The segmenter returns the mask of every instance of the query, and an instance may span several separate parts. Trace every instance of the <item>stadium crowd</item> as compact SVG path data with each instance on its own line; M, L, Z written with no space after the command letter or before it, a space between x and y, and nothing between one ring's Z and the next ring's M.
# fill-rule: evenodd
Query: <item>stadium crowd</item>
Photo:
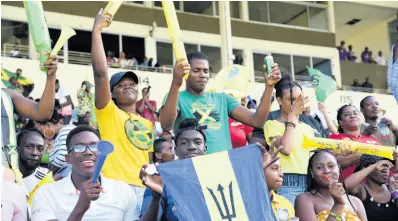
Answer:
M395 149L398 141L398 126L389 119L382 117L379 103L374 96L364 97L359 106L345 105L337 110L337 128L323 104L318 104L323 116L313 116L308 106L309 100L304 96L300 84L292 80L288 73L282 73L276 63L268 74L264 65L265 88L260 101L237 99L228 94L206 92L206 86L209 79L209 64L207 56L201 52L188 53L187 60L181 59L176 62L169 90L160 106L150 99L150 87L142 88L142 98L138 99L138 76L131 71L117 73L108 78L108 61L102 42L101 32L106 22L111 24L111 19L100 12L96 16L92 31L91 57L95 83L95 97L90 90L94 87L88 81L83 82L78 92L78 104L75 108L68 92L56 78L57 58L53 55L43 67L48 68L45 90L40 100L34 101L25 97L16 90L2 88L2 220L31 220L35 221L64 220L155 220L170 221L179 220L179 205L175 203L160 174L150 170L159 164L227 151L250 144L256 144L261 150L264 176L258 177L266 183L269 191L265 193L268 197L270 208L262 208L274 212L275 216L268 220L292 220L296 217L303 221L357 221L392 221L398 218L398 200L394 194L398 189L398 155ZM308 149L303 147L303 136L311 139L316 137L387 146L393 150L392 161L381 157L363 154L350 150L337 152L327 149ZM97 144L103 139L114 144L114 152L108 156L97 183L91 182L98 154ZM16 133L14 112L20 118L30 119ZM41 185L51 171L54 182ZM279 110L271 111L271 104L274 98L279 105ZM186 90L180 91L186 71L189 75L185 82ZM71 121L74 108L79 116L77 122ZM43 158L48 152L49 162L43 164ZM96 124L90 120L95 112Z

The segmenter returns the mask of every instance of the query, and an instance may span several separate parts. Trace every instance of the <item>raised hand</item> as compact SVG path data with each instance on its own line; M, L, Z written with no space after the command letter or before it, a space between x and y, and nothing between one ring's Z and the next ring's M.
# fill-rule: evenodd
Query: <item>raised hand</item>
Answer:
M275 150L275 140L273 140L271 146L267 152L266 148L259 143L256 143L261 150L262 152L262 163L263 169L265 169L273 163L279 159L278 154L283 147L281 146Z
M363 132L364 135L371 136L376 133L377 133L377 132L379 129L380 128L376 125L371 124L365 128Z
M146 164L141 168L139 176L142 181L143 185L147 186L149 188L154 192L161 194L163 193L163 185L164 187L163 181L160 175L156 174L151 175L145 170L147 169L149 165L147 164ZM158 166L158 162L154 165L157 167Z
M387 169L388 170L393 167L393 165L390 161L386 160L381 160L376 163L374 164L373 165L375 169L375 170L380 171L384 169Z
M48 55L49 55L48 60L47 62L43 63L43 67L48 69L47 72L47 76L55 76L58 67L57 56L55 55L50 55L50 52L45 53Z
M386 118L382 118L380 121L380 123L387 125L392 132L396 132L398 129L398 127L395 125L393 123L390 119Z
M292 107L291 108L291 112L296 116L300 115L304 110L307 105L308 107L309 99L308 97L303 97L303 95L300 95L294 103Z
M340 204L344 205L345 203L344 199L345 191L342 183L335 182L331 181L329 184L329 192L333 199L335 204Z
M112 21L112 18L103 14L103 9L101 8L99 12L97 14L95 18L94 25L93 24L93 29L97 29L101 30L105 27L107 23L110 25Z
M264 76L266 83L267 86L271 86L272 87L278 82L281 80L281 73L279 67L277 63L275 63L272 65L272 69L271 72L268 77L268 74L266 70L266 65L263 65L263 70Z
M189 72L191 68L186 59L182 58L178 60L177 60L174 67L173 73L173 77L172 84L179 87L181 86L183 82L183 78L185 74L185 73Z

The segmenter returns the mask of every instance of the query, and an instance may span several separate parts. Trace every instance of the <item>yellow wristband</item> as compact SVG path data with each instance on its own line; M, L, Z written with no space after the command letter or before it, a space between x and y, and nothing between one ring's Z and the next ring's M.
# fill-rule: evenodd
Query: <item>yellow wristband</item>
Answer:
M330 212L330 214L329 215L333 217L338 221L342 221L342 219L341 215L335 214L337 213Z

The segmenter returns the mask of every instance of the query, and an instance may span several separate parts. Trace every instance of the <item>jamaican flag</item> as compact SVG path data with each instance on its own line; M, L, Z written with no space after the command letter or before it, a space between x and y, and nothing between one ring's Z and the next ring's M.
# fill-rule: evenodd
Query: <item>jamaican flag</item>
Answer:
M23 89L19 91L26 97L31 93L34 87L34 83L33 80L30 79L20 75L16 75L18 74L14 72L12 72L4 68L2 68L1 71L1 79L4 85L8 88L13 89L18 89L13 85L11 84L9 80L13 77L17 79L18 82L21 86L22 88Z

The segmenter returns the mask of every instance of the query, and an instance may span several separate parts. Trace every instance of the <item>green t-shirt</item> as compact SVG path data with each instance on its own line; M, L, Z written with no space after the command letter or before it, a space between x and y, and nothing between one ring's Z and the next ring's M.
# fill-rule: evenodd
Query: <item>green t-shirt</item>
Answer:
M205 95L199 96L191 94L186 91L181 91L179 95L177 107L178 113L174 126L174 133L177 134L180 122L187 118L196 118L201 125L207 125L207 129L205 131L207 141L206 144L208 148L207 150L207 154L228 150L232 150L232 146L229 129L228 117L239 104L239 103L230 96L224 93L211 93L207 92ZM163 101L162 106L166 103L167 94Z

